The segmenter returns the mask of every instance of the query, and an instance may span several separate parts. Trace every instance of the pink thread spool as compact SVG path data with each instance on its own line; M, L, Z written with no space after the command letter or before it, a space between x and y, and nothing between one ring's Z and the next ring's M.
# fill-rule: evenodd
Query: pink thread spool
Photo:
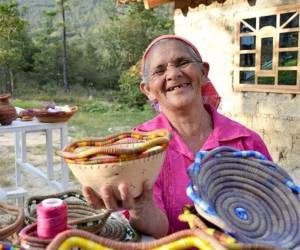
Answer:
M62 201L61 199L55 198L50 198L44 200L37 205L37 234L39 238L46 239L51 239L55 237L59 233L67 229L67 206L66 202Z

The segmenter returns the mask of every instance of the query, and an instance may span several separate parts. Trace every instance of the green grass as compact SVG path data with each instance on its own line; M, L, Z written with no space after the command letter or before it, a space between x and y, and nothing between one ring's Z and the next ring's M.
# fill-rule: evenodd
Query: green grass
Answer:
M78 102L74 102L79 108L78 112L69 120L69 136L76 139L83 139L89 137L100 137L119 132L131 130L135 126L148 120L154 117L155 115L154 111L150 108L146 108L143 110L129 108L100 97L92 100L86 100L78 99ZM47 101L38 101L15 99L11 101L14 106L26 109L33 108L40 108L44 106ZM62 102L58 104L65 105L70 103Z
M153 112L149 111L141 111L137 110L129 111L123 111L116 111L101 113L93 113L79 112L70 120L69 124L70 128L69 130L70 136L77 138L80 137L99 137L107 135L113 133L117 133L121 131L126 131L130 130L135 126L153 117Z
M93 137L102 137L108 135L130 130L137 125L142 123L154 117L155 113L150 106L146 106L143 110L129 108L120 104L115 102L113 98L102 95L98 98L94 98L91 100L85 98L73 96L71 99L67 97L59 99L59 101L55 101L56 104L61 105L78 105L79 109L77 113L68 121L69 129L69 135L72 140L78 140L87 139ZM0 186L5 187L12 186L14 181L6 176L14 176L14 150L13 145L5 148L7 151L0 150ZM40 108L56 100L50 96L41 98L40 96L36 96L36 97L24 100L20 98L11 100L11 103L15 106L26 109L35 108ZM46 161L45 163L46 153L44 147L39 145L37 146L32 146L28 148L28 156L29 160L38 166L46 167ZM56 158L54 163L59 164L60 158ZM75 179L70 173L70 178L74 180ZM9 152L9 154L5 156L5 152ZM38 156L43 156L42 158L38 158Z

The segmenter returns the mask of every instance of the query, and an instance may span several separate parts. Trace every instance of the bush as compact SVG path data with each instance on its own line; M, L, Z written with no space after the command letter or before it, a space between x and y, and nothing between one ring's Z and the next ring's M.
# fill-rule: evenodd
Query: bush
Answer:
M108 108L107 106L103 105L103 103L98 101L92 101L94 102L87 103L81 106L83 107L79 108L81 109L81 111L90 113L94 113L98 112L102 113L107 112Z
M119 97L119 101L125 104L129 107L132 107L142 109L147 102L147 99L145 95L140 91L139 86L141 80L139 72L140 72L140 62L138 62L138 63L132 66L126 71L121 75L119 82L120 92Z

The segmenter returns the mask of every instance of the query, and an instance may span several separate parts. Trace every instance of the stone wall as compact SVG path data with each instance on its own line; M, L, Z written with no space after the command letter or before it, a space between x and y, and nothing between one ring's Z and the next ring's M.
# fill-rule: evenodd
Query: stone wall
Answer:
M209 6L200 6L194 9L189 9L188 15L184 16L180 10L175 10L175 33L184 36L193 42L199 49L205 61L209 62L211 66L209 76L216 87L222 98L220 112L256 131L262 136L275 162L286 169L290 173L297 183L300 183L300 94L259 93L257 92L238 92L233 90L234 50L234 38L235 34L234 27L234 18L237 13L291 4L295 4L299 1L277 0L270 1L260 0L229 0L222 4L215 3Z

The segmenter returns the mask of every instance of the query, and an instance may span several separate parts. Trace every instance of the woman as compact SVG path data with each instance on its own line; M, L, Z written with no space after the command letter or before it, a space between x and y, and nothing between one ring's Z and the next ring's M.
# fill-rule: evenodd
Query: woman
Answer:
M134 200L128 191L128 186L124 182L118 187L122 201L117 201L110 186L103 186L96 194L90 187L84 187L84 194L95 208L105 207L114 211L120 208L128 209L130 217L130 222L137 230L158 238L187 227L187 225L178 221L178 217L184 205L192 203L186 195L186 188L189 181L186 169L193 161L196 152L200 150L210 150L219 146L230 146L242 150L250 149L259 151L271 159L267 149L261 138L254 132L218 113L215 108L207 104L207 96L203 99L202 93L206 94L204 86L207 86L209 65L203 61L197 49L188 41L178 36L172 35L165 35L154 40L148 47L144 55L142 63L142 80L140 88L150 101L159 105L159 115L153 119L137 127L141 131L149 131L161 128L167 128L172 132L173 136L168 148L161 172L153 188L145 182L143 195ZM218 96L213 96L212 100L214 104L218 104Z

